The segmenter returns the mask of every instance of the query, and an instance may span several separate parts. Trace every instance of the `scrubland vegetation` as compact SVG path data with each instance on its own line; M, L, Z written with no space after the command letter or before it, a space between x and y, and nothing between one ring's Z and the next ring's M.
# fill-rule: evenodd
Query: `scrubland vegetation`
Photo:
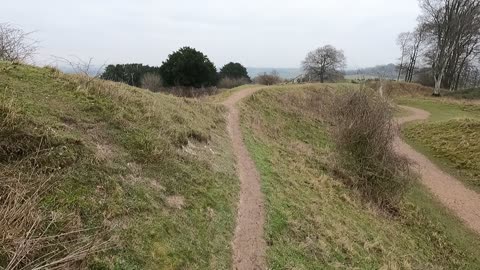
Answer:
M65 75L53 68L39 68L23 65L0 62L0 132L2 139L0 143L0 206L0 266L6 269L60 268L127 269L229 269L231 261L230 242L233 230L238 185L225 124L223 107L192 100L157 94L122 84L72 75Z
M231 240L234 229L238 184L225 123L225 108L208 102L218 102L241 88L230 90L202 101L175 97L143 90L122 84L74 75L66 75L53 68L40 68L3 62L0 66L1 108L2 120L0 130L3 140L0 145L2 226L0 263L8 269L52 264L61 267L104 269L227 269L231 267ZM246 100L242 107L242 121L245 140L260 172L267 210L266 239L268 244L267 257L270 268L318 269L319 264L328 268L480 268L479 238L433 199L407 170L405 161L391 152L391 141L395 128L390 121L393 113L391 105L375 94L379 81L364 85L356 84L316 84L276 86L259 92ZM428 99L429 89L418 85L388 82L384 85L385 93L399 102L426 109L433 113L432 122L427 125L410 125L404 131L405 136L437 156L439 162L458 161L455 168L475 187L474 177L478 176L476 154L477 104ZM472 120L457 120L460 115Z
M408 159L395 153L393 145L394 139L397 134L397 127L393 120L394 107L387 100L372 89L362 87L361 89L354 90L350 89L343 92L337 91L324 96L323 114L331 125L331 137L337 153L338 164L336 169L348 178L348 183L362 193L364 197L383 209L394 211L403 198L404 194L408 192L413 176L411 172Z
M478 63L480 2L461 0L421 0L422 16L414 32L400 34L399 43L402 50L397 79L406 83L387 81L384 76L363 82L323 84L343 80L346 59L342 50L327 45L309 52L302 63L304 74L288 82L274 72L250 78L245 67L232 61L218 70L208 56L193 48L184 47L174 52L158 67L136 64L108 65L101 76L88 76L88 72L69 76L52 67L40 68L22 64L34 54L37 43L28 39L29 34L7 24L0 24L0 239L0 269L232 269L232 238L234 234L238 195L240 188L226 123L227 109L218 103L246 87L266 87L241 103L241 117L244 139L260 173L267 214L265 228L269 269L480 269L480 238L440 204L417 180L408 159L395 153L393 142L398 132L416 148L473 189L480 192L480 110L478 86ZM428 110L433 116L425 123L411 123L399 130L392 117L408 113L396 108L394 102ZM408 82L423 76L433 83L435 95L443 94L444 98L431 98L432 88ZM267 86L305 82L322 82L318 84ZM417 67L420 62L431 66Z
M268 245L267 255L269 267L273 269L318 269L319 265L325 268L396 269L474 269L480 267L478 246L480 239L434 200L428 192L415 181L407 191L404 198L398 205L397 212L392 216L373 203L365 202L362 187L353 189L335 171L337 155L334 138L329 122L321 113L325 97L330 92L351 90L360 86L349 84L286 86L260 91L247 100L242 108L245 140L260 172L265 195L267 212L266 237Z
M269 73L270 74L266 73L259 75L253 79L253 82L257 84L270 86L271 85L279 84L283 81L274 70L273 72Z

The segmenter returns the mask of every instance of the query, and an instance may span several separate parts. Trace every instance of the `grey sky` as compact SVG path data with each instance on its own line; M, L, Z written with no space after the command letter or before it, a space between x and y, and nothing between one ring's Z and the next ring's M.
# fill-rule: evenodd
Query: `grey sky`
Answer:
M298 0L294 1L278 0L179 0L175 1L131 0L87 0L79 1L57 0L13 0L2 3L0 22L10 22L29 31L38 30L34 37L40 41L41 49L37 57L38 64L45 64L51 55L66 57L72 55L84 58L93 57L96 62L120 63L135 62L158 65L173 51L182 46L192 46L207 54L217 67L231 61L237 61L252 67L298 67L308 51L328 43L344 50L350 69L394 62L399 53L395 41L398 33L414 29L419 11L417 0Z

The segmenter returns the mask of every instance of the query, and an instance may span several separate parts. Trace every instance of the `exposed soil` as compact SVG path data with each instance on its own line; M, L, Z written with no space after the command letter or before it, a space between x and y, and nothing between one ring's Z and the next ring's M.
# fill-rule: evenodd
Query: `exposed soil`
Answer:
M395 145L398 152L410 158L415 164L415 168L421 176L422 183L448 208L464 221L468 227L480 234L480 194L465 187L465 185L455 178L444 172L423 155L419 153L399 138L396 138ZM411 112L411 115L397 119L400 125L411 121L428 119L430 114L424 110L403 106L400 107Z
M264 238L264 231L265 213L263 199L263 195L261 191L260 178L254 163L249 154L243 141L240 123L240 116L239 109L235 106L240 100L252 94L261 88L248 88L236 92L222 103L229 109L228 120L228 130L232 140L234 153L236 157L237 169L240 181L240 199L238 205L236 225L235 233L233 243L233 269L238 270L245 270L266 269L265 253L266 245Z

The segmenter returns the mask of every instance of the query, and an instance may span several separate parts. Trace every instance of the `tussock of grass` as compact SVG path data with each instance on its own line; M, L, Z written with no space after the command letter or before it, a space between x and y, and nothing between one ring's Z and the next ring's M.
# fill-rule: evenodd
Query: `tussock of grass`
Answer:
M448 121L417 124L411 125L404 129L404 133L407 138L427 148L435 158L445 161L447 165L458 171L469 185L473 186L480 190L480 140L478 132L480 129L480 121L471 119L457 119Z
M462 225L459 221L437 204L422 187L415 185L400 208L398 217L393 218L385 216L373 206L365 205L358 194L344 185L331 174L332 145L324 122L314 104L324 96L326 88L349 88L355 85L311 85L293 88L283 87L260 91L247 100L242 108L242 121L247 145L254 158L261 175L262 187L266 197L267 217L266 230L268 247L267 256L269 267L273 269L329 269L340 268L377 269L457 269L462 268L475 269L480 267L480 251L476 248L480 243L480 239Z
M450 98L436 99L418 99L402 98L399 103L422 109L430 112L431 116L426 123L417 123L407 124L403 132L407 140L418 150L426 155L446 171L454 175L468 185L476 190L480 190L480 182L478 156L479 148L477 147L479 140L477 134L480 127L478 123L480 120L480 107L477 102L465 101L458 101Z
M78 240L93 239L103 251L102 243L108 242L108 250L88 256L82 254L66 264L71 266L80 262L82 266L97 269L230 269L230 241L234 225L235 206L238 189L228 137L226 132L223 107L194 100L153 93L122 84L63 74L53 69L0 63L0 179L1 183L18 183L7 188L2 185L0 199L2 204L9 203L4 195L11 193L12 188L33 187L25 190L26 198L35 198L32 217L41 216L39 228L33 236L37 237L44 232L46 236L77 231ZM0 246L0 267L6 266L12 257L19 238L26 237L26 230L20 231L11 238L0 240L9 242ZM46 254L49 250L35 249L18 265L24 265ZM40 197L34 197L35 191L48 179L48 188L42 188ZM172 198L182 199L180 207L171 205ZM66 245L61 256L70 253L72 246ZM48 227L52 218L56 220Z

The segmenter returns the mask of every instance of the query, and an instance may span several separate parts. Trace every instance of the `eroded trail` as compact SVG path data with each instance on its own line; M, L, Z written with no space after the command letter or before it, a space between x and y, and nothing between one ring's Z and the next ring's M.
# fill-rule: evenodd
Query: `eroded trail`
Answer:
M465 185L455 178L444 172L423 155L419 153L399 138L395 140L395 146L398 152L410 158L415 164L416 170L421 176L422 183L429 188L432 193L447 207L451 210L464 221L466 225L475 231L480 234L480 194L465 187ZM400 125L411 121L428 119L430 115L428 112L418 109L404 106L401 107L411 112L411 115L397 119Z
M236 105L240 100L252 94L261 88L247 88L249 89L240 90L231 96L223 104L229 109L228 120L228 129L232 140L234 153L236 157L237 169L240 181L240 199L238 204L238 208L235 233L233 243L233 269L243 270L266 269L265 255L266 245L264 238L264 231L265 213L263 199L263 195L261 191L260 177L243 141L243 136L241 131L239 110Z

